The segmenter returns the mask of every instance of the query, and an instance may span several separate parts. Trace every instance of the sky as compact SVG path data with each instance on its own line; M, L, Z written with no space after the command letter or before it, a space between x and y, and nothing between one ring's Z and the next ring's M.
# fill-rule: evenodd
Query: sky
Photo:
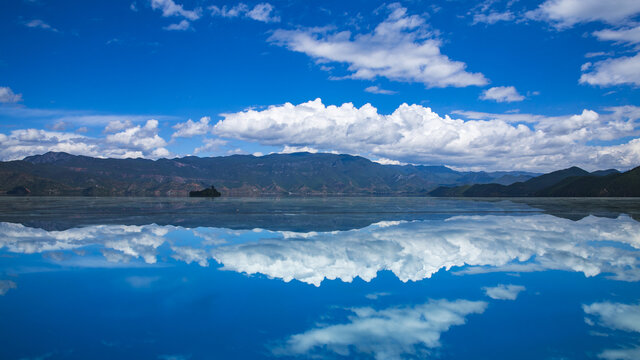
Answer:
M14 160L52 150L97 157L158 159L188 156L262 155L300 151L344 153L363 156L384 164L446 165L458 170L497 170L550 171L577 165L587 170L614 168L626 170L640 165L640 3L636 0L505 0L465 1L461 0L380 2L368 0L320 1L116 0L102 2L37 0L9 0L0 4L0 160Z

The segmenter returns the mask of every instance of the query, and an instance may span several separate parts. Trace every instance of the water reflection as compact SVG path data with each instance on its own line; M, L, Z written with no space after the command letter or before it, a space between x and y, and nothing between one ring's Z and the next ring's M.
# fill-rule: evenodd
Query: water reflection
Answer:
M498 359L587 358L624 359L637 358L640 352L640 287L640 225L636 201L522 200L373 199L228 199L221 201L154 199L46 199L36 204L26 204L33 198L10 203L0 198L0 339L0 359L36 358L45 354L51 358L147 358L151 359L270 358L493 358Z
M349 309L348 322L329 325L320 325L302 333L290 336L284 346L273 350L276 355L304 355L308 357L324 351L329 351L342 356L353 356L354 352L372 355L376 359L401 359L407 355L424 357L429 354L429 350L440 346L441 333L448 331L451 327L465 324L469 315L483 313L489 304L483 301L455 300L431 300L425 303L412 306L390 307L378 310L369 307Z
M640 358L640 304L629 304L606 302L600 302L582 306L585 314L585 322L592 327L604 328L609 332L616 331L627 332L627 344L615 349L605 349L599 355L600 358L611 360L618 359L623 360ZM597 333L608 337L609 333Z
M635 281L640 280L640 224L624 214L614 219L591 216L575 221L548 215L539 214L526 216L495 215L455 216L440 220L402 221L387 221L348 231L312 232L271 231L262 229L238 230L215 228L188 229L174 226L146 225L94 225L59 231L49 231L11 223L0 223L0 246L14 253L36 253L53 252L50 258L64 264L70 255L64 256L61 251L77 250L72 255L79 256L79 250L96 244L108 262L127 262L138 258L149 264L156 264L160 250L174 260L208 266L212 259L225 269L250 274L262 274L287 281L296 280L319 286L324 279L339 279L347 283L357 277L370 282L381 270L389 270L404 282L428 278L442 269L455 269L457 274L499 271L521 272L525 271L558 270L576 271L590 277L606 272L616 280Z

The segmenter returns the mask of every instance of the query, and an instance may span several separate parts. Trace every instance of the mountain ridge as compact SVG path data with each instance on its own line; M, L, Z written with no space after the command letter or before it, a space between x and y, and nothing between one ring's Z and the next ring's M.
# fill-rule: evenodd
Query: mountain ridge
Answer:
M224 196L285 195L425 195L440 185L457 185L473 182L483 183L498 182L509 184L518 179L527 179L539 174L518 171L488 172L459 172L444 166L406 165L383 165L362 157L343 154L311 153L273 154L258 157L251 155L236 155L217 157L203 157L189 156L171 159L104 159L58 152L49 152L44 154L29 156L21 160L0 162L0 193L5 193L17 186L23 186L29 189L31 195L137 196L187 196L189 191L199 190L214 185Z

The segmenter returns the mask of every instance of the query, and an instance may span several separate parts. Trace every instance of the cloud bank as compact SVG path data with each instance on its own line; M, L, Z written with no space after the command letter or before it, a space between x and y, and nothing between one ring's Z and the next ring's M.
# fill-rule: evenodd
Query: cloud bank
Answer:
M311 147L321 151L335 151L409 163L442 164L468 169L548 171L575 165L592 170L599 168L630 168L640 164L640 139L636 138L619 145L601 146L589 145L594 140L609 140L638 135L639 108L632 106L609 108L607 114L585 109L581 114L552 117L528 114L496 114L457 112L471 120L454 119L447 115L442 117L426 106L402 104L390 115L381 114L372 105L366 104L359 108L350 103L325 106L319 98L299 105L287 103L260 111L250 110L220 115L224 118L214 126L213 132L219 136L255 142L272 146Z

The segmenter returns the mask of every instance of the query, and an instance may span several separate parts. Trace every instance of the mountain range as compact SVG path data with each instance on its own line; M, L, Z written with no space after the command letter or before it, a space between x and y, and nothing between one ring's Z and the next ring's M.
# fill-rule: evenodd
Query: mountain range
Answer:
M517 182L507 185L493 183L489 184L476 184L450 187L444 186L431 191L428 195L446 197L640 197L640 167L621 173L614 169L597 171L590 173L577 167L572 167L567 169L561 170L538 176L522 182Z
M0 162L0 193L20 195L123 196L187 196L189 192L214 186L225 196L300 195L424 195L442 185L453 186L472 183L495 183L506 185L530 179L540 174L519 171L501 172L459 172L444 166L383 165L359 156L317 153L272 154L258 157L250 155L236 155L217 157L201 157L189 156L180 158L151 160L147 159L107 159L73 155L61 152L49 152L42 155L29 156L21 160Z
M188 196L190 191L197 191L214 186L225 196L306 195L410 195L456 197L551 197L640 196L640 167L621 173L614 169L590 172L574 167L543 174L515 171L487 172L462 172L443 166L403 165L383 165L359 156L319 153L272 154L258 157L251 155L236 155L216 157L200 157L192 156L170 159L104 159L58 152L49 152L42 155L29 156L21 160L0 162L0 194L17 195L80 196Z

